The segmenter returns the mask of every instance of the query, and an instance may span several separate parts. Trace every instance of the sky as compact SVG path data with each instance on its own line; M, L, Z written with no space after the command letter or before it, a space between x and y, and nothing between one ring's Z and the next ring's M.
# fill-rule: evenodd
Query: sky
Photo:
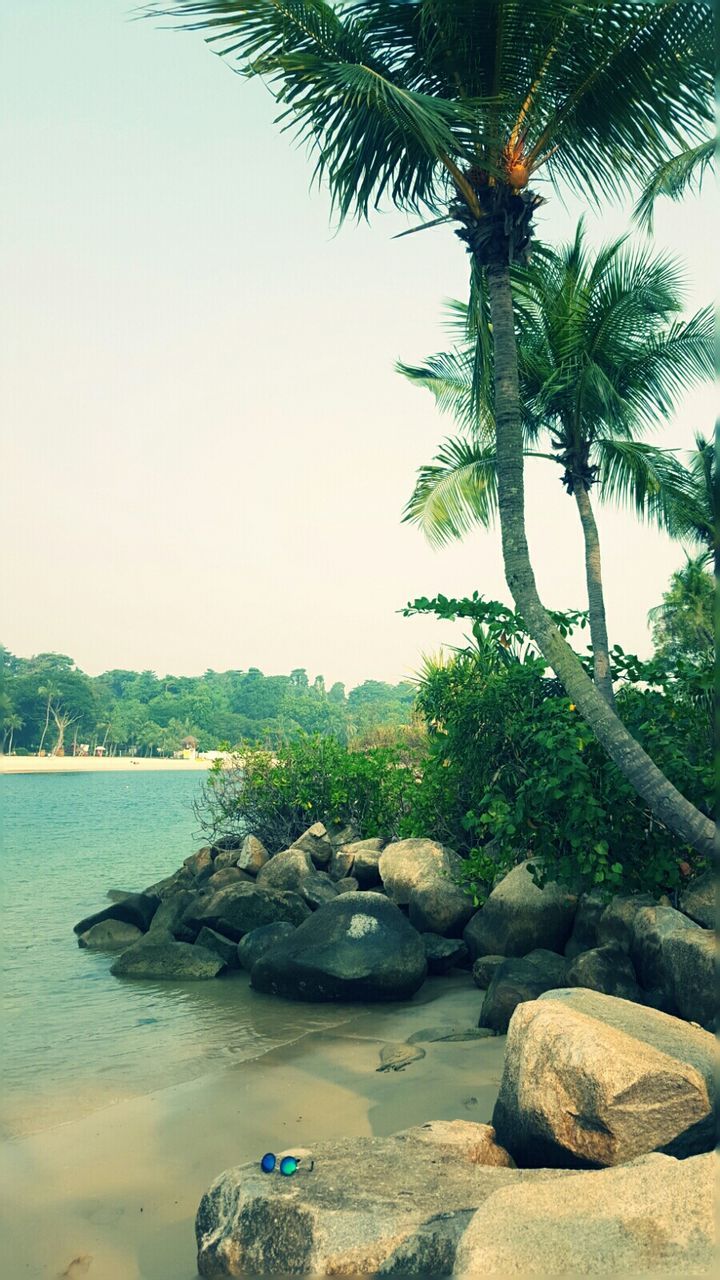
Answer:
M91 674L114 667L182 674L256 666L269 674L304 667L330 681L399 680L417 671L423 654L462 640L464 626L398 614L416 596L481 594L508 602L497 532L481 532L437 552L400 517L416 472L453 428L429 396L394 373L396 359L414 362L449 345L441 314L445 299L467 295L467 258L448 228L393 240L410 223L395 212L336 228L326 190L310 189L311 162L273 123L277 110L262 84L245 82L209 51L199 34L160 29L158 22L133 20L130 5L114 0L0 0L0 142L4 188L0 205L1 641L16 654L63 651ZM610 637L631 652L650 653L647 615L684 559L684 549L616 509L599 511ZM583 555L575 504L564 496L556 469L534 462L527 475L529 541L543 600L551 608L584 608ZM655 243L682 256L687 268L689 311L713 299L717 210L708 185L701 196L657 211ZM653 443L689 449L695 430L712 431L714 389L700 388L687 395L676 420L652 435ZM552 197L538 219L540 237L556 244L573 232L581 205ZM587 222L594 243L627 229L628 210L608 208Z

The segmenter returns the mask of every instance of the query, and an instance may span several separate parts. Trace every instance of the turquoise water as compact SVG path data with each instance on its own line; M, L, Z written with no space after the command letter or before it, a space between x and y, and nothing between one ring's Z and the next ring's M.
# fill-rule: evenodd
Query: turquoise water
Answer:
M6 1134L29 1132L70 1119L119 1100L186 1080L294 1039L311 1028L339 1023L345 1015L342 1008L294 1005L250 992L246 975L233 973L212 981L185 984L118 980L108 974L112 956L79 949L71 927L82 917L106 905L108 888L138 890L173 871L201 842L192 806L202 783L202 773L122 773L0 777L0 882L2 897L2 1020L0 1129Z

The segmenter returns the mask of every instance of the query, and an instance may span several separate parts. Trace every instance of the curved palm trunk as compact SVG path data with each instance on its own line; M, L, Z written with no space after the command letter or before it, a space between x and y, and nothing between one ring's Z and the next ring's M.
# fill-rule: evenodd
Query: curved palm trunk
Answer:
M590 630L593 649L594 679L595 684L611 707L615 708L615 703L611 672L603 587L599 536L589 493L580 482L574 494L584 534L585 561Z
M712 858L715 851L715 825L677 790L634 739L585 672L577 658L549 618L540 600L529 554L525 529L524 504L523 448L512 292L508 262L495 260L487 266L495 358L495 392L499 505L506 581L533 638L611 758L661 822L704 855Z

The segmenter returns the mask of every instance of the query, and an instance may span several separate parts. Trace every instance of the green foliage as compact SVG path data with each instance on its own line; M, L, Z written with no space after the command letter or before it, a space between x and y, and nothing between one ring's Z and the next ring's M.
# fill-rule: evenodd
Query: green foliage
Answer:
M714 622L716 603L716 586L714 578L705 568L701 560L688 560L685 566L673 574L668 590L664 593L662 603L651 611L650 616L656 656L676 663L685 660L710 668L713 661L715 641Z

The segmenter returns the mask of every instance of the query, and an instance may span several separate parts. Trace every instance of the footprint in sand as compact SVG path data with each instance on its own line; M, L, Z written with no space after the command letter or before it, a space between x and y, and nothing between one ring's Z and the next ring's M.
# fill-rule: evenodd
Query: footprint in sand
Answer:
M58 1273L58 1280L80 1280L80 1277L87 1275L93 1260L92 1255L77 1255L68 1265L62 1273Z

